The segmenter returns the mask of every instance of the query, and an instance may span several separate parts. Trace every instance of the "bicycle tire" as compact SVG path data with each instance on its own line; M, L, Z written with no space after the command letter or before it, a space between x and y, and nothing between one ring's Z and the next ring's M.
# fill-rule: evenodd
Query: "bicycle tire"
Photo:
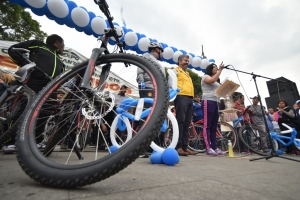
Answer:
M237 134L234 128L229 123L223 122L222 121L218 123L218 129L222 136L220 137L217 136L217 147L224 152L228 152L228 140L230 140L232 144L233 149L234 148L236 144L237 140ZM222 127L223 125L223 129ZM224 128L225 127L227 128Z
M92 158L86 156L83 160L73 159L71 152L71 161L69 160L65 163L57 163L61 161L57 156L57 160L43 156L37 148L35 138L35 126L43 104L51 94L71 78L78 77L85 71L88 61L78 64L68 71L57 77L46 86L38 95L32 105L27 111L19 128L16 142L17 150L17 158L20 165L27 175L36 181L51 187L68 188L74 188L94 183L110 177L126 167L134 161L150 144L156 134L158 133L167 113L167 109L169 98L167 82L162 72L154 61L135 55L121 53L115 54L103 55L97 59L96 64L99 65L115 63L125 63L137 66L144 70L150 77L154 86L154 101L151 113L139 133L121 148L115 152L99 159ZM71 93L80 94L81 90L69 91ZM82 99L78 98L76 102L79 102L79 99L84 103Z
M18 127L18 125L21 121L21 117L25 110L29 107L31 102L35 95L35 93L31 90L27 88L23 87L16 93L18 94L13 94L7 97L0 106L1 113L0 115L1 117L5 117L7 120L1 124L1 130L4 126L8 128L0 135L0 144L2 144L9 140L10 138L14 138L16 135L16 131Z
M205 144L204 143L203 136L201 135L203 132L203 125L201 124L194 124L194 128L191 126L189 127L188 134L188 148L193 151L200 152L198 153L202 153L206 152ZM192 129L193 129L196 131L197 135L194 134Z
M245 146L247 148L252 152L262 156L266 156L271 154L267 153L265 153L258 150L260 149L256 149L252 147L251 142L253 139L251 139L251 137L252 135L252 138L255 137L255 133L254 133L252 128L250 126L246 125L242 127L241 127L238 134L239 134L239 138L241 141ZM260 146L260 142L258 137L256 137L255 140L257 143L258 148ZM267 138L266 136L266 140L269 140L268 136Z

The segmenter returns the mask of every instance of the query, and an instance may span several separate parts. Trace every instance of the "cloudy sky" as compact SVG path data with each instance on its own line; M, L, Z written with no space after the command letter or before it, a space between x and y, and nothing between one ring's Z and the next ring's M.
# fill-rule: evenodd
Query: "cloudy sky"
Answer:
M202 52L201 47L203 44L206 57L215 59L218 65L222 62L233 65L235 69L272 78L284 77L296 83L300 87L299 73L300 53L300 0L294 0L185 0L166 0L162 1L144 0L107 0L112 15L117 23L122 24L120 12L121 5L123 8L123 14L128 28L164 43L200 56ZM96 47L96 39L92 36L88 36L66 26L60 26L45 17L40 17L32 14L34 19L40 22L43 30L49 34L56 33L64 38L66 46L71 47L89 58L92 48ZM257 94L252 76L238 72L240 83L235 72L225 69L221 76L222 81L227 78L244 86L246 92L249 97ZM82 6L100 16L105 17L97 7L92 0L73 0L78 6ZM267 79L257 77L260 95L264 98L269 96L266 83ZM240 86L238 91L245 93ZM250 104L246 99L245 104ZM165 66L169 64L161 63ZM202 76L202 72L197 73Z

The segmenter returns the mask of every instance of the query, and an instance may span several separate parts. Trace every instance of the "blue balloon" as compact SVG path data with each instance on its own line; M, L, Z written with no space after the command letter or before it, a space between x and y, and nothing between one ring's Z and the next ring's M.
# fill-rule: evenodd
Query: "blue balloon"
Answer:
M167 150L166 148L162 154L162 156L163 162L167 165L172 166L178 163L179 161L179 156L177 151L173 148L167 148Z
M214 59L210 59L209 62L215 63L215 60Z
M29 7L29 5L23 0L8 0L10 3L17 4L21 6L22 7Z
M120 131L124 131L126 129L126 125L123 119L122 120L122 116L118 118L117 126Z
M116 146L110 146L109 148L111 153L113 153L118 150L118 147Z
M189 67L187 68L191 69L194 69L191 64L187 66Z
M187 54L187 52L183 50L178 50L184 54Z
M161 154L157 152L153 152L150 157L150 162L153 164L162 164L163 162L162 155Z
M44 12L48 19L53 20L55 20L57 17L52 14L47 5L44 7Z
M56 16L55 21L55 22L61 25L64 25L65 24L65 20L62 18L57 18Z
M42 8L31 8L31 11L35 14L39 16L43 16L45 13L45 12L44 8L40 9Z
M165 118L164 122L161 127L160 131L162 132L166 132L166 131L168 127L168 125L166 120Z
M109 37L108 43L111 45L116 45L116 41L115 41L110 38Z
M69 14L71 14L72 10L77 7L78 7L76 3L72 1L68 1L67 3L69 10Z
M80 26L75 25L75 29L79 32L83 32L84 28L82 27L78 27Z

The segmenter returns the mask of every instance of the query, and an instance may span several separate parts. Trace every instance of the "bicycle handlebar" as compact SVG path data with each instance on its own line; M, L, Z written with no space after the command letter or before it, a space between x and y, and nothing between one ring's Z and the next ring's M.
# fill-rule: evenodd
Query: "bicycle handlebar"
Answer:
M282 131L280 132L284 134L286 133L289 133L293 132L293 129L289 126L284 123L281 124L286 127L287 129L288 127L288 130Z
M112 34L116 41L116 42L120 49L121 54L122 53L124 52L123 50L123 46L120 42L119 37L116 30L115 29L113 22L113 18L110 13L108 4L107 4L106 0L94 0L95 4L97 4L102 12L103 12L107 19L109 23L110 27L112 31Z

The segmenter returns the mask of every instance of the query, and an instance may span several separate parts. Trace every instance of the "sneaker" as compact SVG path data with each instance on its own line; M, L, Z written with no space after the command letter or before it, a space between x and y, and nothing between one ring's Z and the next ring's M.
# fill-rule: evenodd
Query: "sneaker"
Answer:
M141 158L148 158L149 157L149 153L147 152L145 152L140 155L138 156Z
M227 154L228 153L224 152L217 148L217 149L214 150L216 154L217 153L219 155L223 156Z
M67 145L65 144L61 144L60 149L66 150L67 149Z
M8 145L9 146L5 146L3 149L3 153L6 154L15 153L16 151L16 149L15 145Z
M42 143L38 143L40 144L37 144L37 148L41 150L42 151L45 149L46 145L47 144Z
M211 148L206 151L206 155L216 156L219 154L217 153Z

